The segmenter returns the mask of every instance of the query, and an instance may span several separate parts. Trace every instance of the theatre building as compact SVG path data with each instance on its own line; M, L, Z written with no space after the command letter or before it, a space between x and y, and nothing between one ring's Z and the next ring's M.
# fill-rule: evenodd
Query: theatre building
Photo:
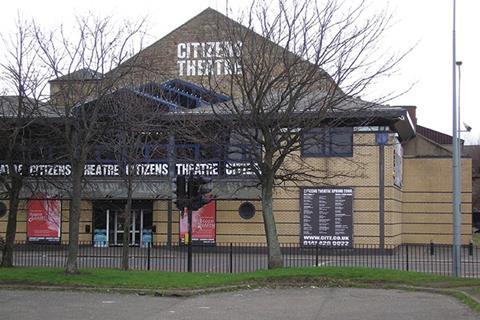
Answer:
M395 246L407 243L427 243L450 244L453 238L451 137L417 124L416 107L372 104L368 111L358 111L358 106L367 103L357 98L351 98L344 105L343 111L325 119L326 126L305 134L298 155L306 165L331 174L332 178L298 185L288 184L274 190L273 208L280 242L305 245L318 244L328 247L353 247L357 245ZM94 147L85 167L80 224L80 241L84 244L100 247L121 245L124 234L122 213L125 206L127 190L122 171L135 171L130 236L132 245L144 246L150 243L181 243L188 222L174 204L173 180L178 175L187 175L191 172L212 178L214 200L193 214L193 240L200 244L213 245L220 243L266 243L262 214L261 190L255 186L255 174L245 164L250 162L241 151L241 143L232 134L220 134L216 145L193 142L176 132L153 142L143 141L144 159L127 167L110 156L104 144ZM207 71L219 77L242 72L241 65L232 65L225 59L212 57L215 53L222 57L234 55L234 51L245 44L239 41L227 41L208 28L221 14L211 9L207 9L141 52L142 59L149 59L149 73L136 80L136 86L125 90L145 102L160 105L167 114L172 110L186 110L190 115L215 120L211 105L227 104L231 97L223 92L221 87L207 89L203 82ZM69 192L55 186L68 180L72 169L68 162L55 162L54 147L46 145L37 161L27 168L39 187L22 190L16 240L33 242L68 241ZM465 157L462 161L462 244L471 242L471 171L471 160ZM83 69L50 81L52 104L61 104L58 94L66 84L101 82L102 74ZM7 223L7 214L0 218L0 236L4 237ZM327 126L340 116L347 119L341 126ZM7 175L8 165L0 161L0 174ZM17 97L1 97L2 104L10 103ZM318 135L326 137L320 142L315 142ZM0 202L9 205L5 197Z

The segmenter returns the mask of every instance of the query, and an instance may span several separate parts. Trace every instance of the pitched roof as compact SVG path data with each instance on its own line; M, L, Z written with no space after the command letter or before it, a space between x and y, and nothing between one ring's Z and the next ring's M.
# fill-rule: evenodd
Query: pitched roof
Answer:
M141 76L138 80L134 79L135 87L124 88L151 100L164 105L171 111L195 114L211 114L225 108L228 102L222 105L214 101L201 101L203 87L196 86L193 96L187 97L190 92L182 92L182 87L186 83L191 87L196 85L185 81L183 85L180 80L161 81L183 76L177 73L175 59L169 60L175 56L175 49L178 43L184 41L212 41L212 39L203 39L208 33L204 25L216 26L217 30L219 26L214 24L216 20L223 21L237 25L247 31L249 35L258 36L269 42L271 41L258 34L225 15L211 8L208 8L175 29L165 36L141 51L118 67L121 68L123 64L128 68L130 61L135 61L136 57L141 57L159 65L146 68L141 68L143 73L145 69L149 71L145 77ZM396 127L400 122L404 128L400 131L409 132L403 136L409 136L415 133L407 117L402 117L406 112L403 108L392 107L364 101L354 98L344 97L328 112L343 117L389 119L389 123L395 123ZM71 80L100 79L103 75L89 69L82 69L67 75L63 76L53 81ZM306 97L295 106L299 112L311 109L311 97ZM322 98L322 92L312 92L313 98L319 102ZM169 81L174 81L174 94L169 87ZM115 75L115 69L108 71L104 76ZM329 82L334 80L327 75ZM189 81L196 81L189 78L183 78ZM277 44L271 43L276 46L285 50ZM407 120L400 120L400 118L407 118ZM218 93L210 92L218 96ZM169 71L174 70L173 74ZM222 39L213 39L218 41Z
M141 50L115 68L105 73L105 77L115 76L116 72L125 68L133 70L137 67L143 75L148 74L147 79L155 81L169 79L176 77L181 77L191 81L188 77L196 75L178 74L178 66L175 60L168 60L173 57L172 52L176 55L176 51L170 52L173 44L175 51L177 43L195 41L194 43L217 41L229 41L233 42L234 39L230 38L233 34L224 33L231 27L238 28L238 34L235 35L247 34L249 38L261 39L266 42L277 48L284 54L301 58L305 63L310 63L284 47L268 38L245 26L228 16L214 9L209 7L204 10L151 44ZM325 76L325 80L333 83L334 81L329 74L319 67L318 68ZM147 64L143 58L150 60ZM175 71L172 74L172 64ZM200 77L199 84L203 81ZM342 91L338 86L337 90ZM141 81L146 81L144 77Z
M423 136L439 144L444 145L448 145L452 144L453 141L452 136L448 135L432 129L418 125L417 126L416 131Z
M33 117L43 116L50 117L54 117L55 115L51 106L44 102L40 101L27 97L26 96L21 103L20 96L7 96L0 96L0 118ZM23 112L19 116L18 111L19 103L23 104Z
M71 73L62 76L50 81L57 81L76 80L99 80L103 78L103 74L94 70L88 68L84 68L75 71Z
M0 116L8 118L9 117L16 117L20 101L19 96L0 96ZM25 113L28 113L34 109L36 104L34 101L26 97L22 105L26 108Z

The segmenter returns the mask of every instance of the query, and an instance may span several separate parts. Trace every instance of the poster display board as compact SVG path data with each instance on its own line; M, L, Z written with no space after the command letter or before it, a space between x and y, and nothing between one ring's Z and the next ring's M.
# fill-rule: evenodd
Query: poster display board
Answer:
M307 246L334 247L353 247L353 188L322 188L306 187L301 189L301 244Z
M215 244L216 240L216 201L212 201L200 209L192 212L192 236L194 244ZM180 228L179 232L180 238L180 243L184 244L185 236L188 232L188 213L186 209L184 214L180 216Z
M28 236L28 241L35 242L43 241L54 242L59 242L61 233L61 200L53 199L35 198L28 201L27 238Z

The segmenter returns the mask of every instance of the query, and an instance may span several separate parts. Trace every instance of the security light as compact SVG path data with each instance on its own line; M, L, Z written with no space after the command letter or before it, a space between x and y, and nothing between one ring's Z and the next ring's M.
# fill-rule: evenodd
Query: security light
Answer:
M463 123L463 124L467 132L471 132L472 128L471 126L470 126L464 122Z

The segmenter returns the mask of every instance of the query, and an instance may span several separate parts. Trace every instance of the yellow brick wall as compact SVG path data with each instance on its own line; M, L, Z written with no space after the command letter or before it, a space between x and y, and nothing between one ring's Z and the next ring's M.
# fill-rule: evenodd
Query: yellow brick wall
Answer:
M81 202L81 207L79 229L79 240L81 244L91 244L93 236L92 237L93 227L93 211L92 202L86 200ZM62 200L62 214L61 221L62 219L61 238L62 241L69 241L69 215L70 201L66 200ZM90 226L90 233L85 233L87 224Z
M167 242L167 238L168 210L168 202L159 200L153 202L152 222L152 226L156 226L156 233L154 233L152 241L156 243L162 242L163 243ZM178 242L178 214L174 205L173 210L172 242Z
M389 246L393 245L395 246L402 243L402 229L403 197L402 189L394 184L395 180L394 154L395 152L394 143L398 143L390 137L389 145L385 146L385 186L386 186L384 195L385 199L384 209L385 211L385 244Z
M375 141L375 135L370 133L354 133L354 158L304 158L306 162L319 168L324 169L327 175L334 175L339 172L348 174L355 172L351 177L337 177L332 179L320 181L314 185L320 186L324 183L354 188L354 243L358 244L371 243L378 243L379 232L378 223L379 219L378 214L378 147L374 145ZM243 200L217 200L217 242L248 242L265 243L265 235L261 209L261 202L257 200L249 200L256 206L256 214L252 219L246 220L239 216L238 209ZM285 188L275 190L273 207L280 241L284 243L299 243L300 237L300 188L292 185ZM167 225L168 205L167 201L154 201L152 221L157 228L153 238L153 242L167 242ZM92 238L92 233L85 233L85 226L89 224L93 232L92 211L92 201L83 201L80 223L80 241L91 242ZM69 201L62 201L62 240L68 241L68 209ZM179 220L179 215L175 207L173 207L172 242L178 242ZM19 228L25 238L25 224L26 216L22 221L19 217ZM390 236L390 229L386 228L386 237ZM386 160L386 166L391 165ZM386 214L386 221L389 219ZM386 150L386 155L390 152ZM387 160L391 156L386 156Z
M447 158L404 158L403 169L403 188L394 186L393 147L391 142L385 148L385 245L398 245L402 243L452 243L452 187L451 160ZM372 244L379 245L379 227L378 146L375 146L375 133L354 133L354 154L352 158L305 158L306 162L332 175L338 172L345 172L345 168L356 168L353 177L336 177L309 184L303 186L319 186L327 184L354 188L353 240L355 245ZM217 243L236 242L265 243L265 237L260 200L217 200L217 212L216 221ZM281 243L300 243L300 190L298 186L287 185L275 190L273 208ZM465 158L462 162L462 244L468 244L471 239L471 160ZM168 202L164 200L153 201L152 223L157 228L153 238L153 242L167 242ZM80 241L88 243L92 241L93 222L92 201L82 201L80 224ZM16 240L26 241L27 218L26 201L22 201L19 209ZM239 217L238 208L243 201L250 201L256 206L256 214L252 219L246 220ZM68 241L68 222L69 200L62 200L62 241ZM179 214L173 205L172 226L172 242L178 242ZM4 216L0 220L0 234L4 234L8 217ZM90 225L90 233L85 233L86 225Z
M324 171L326 175L332 175L350 172L346 168L356 170L350 177L336 177L310 184L304 184L304 186L319 186L327 184L354 188L354 207L353 228L354 244L379 244L379 217L378 148L375 144L375 134L369 133L354 133L354 153L352 158L304 158L306 163ZM265 234L261 212L261 202L252 200L258 212L254 218L247 220L242 219L238 213L238 208L242 201L220 200L217 203L217 242L258 242L265 243ZM275 189L273 207L279 238L282 243L299 243L300 237L300 187L291 185ZM393 196L393 146L385 146L385 153L385 224L385 244L399 244L401 240L401 232L400 217L401 207Z
M1 200L0 201L2 202L6 205L7 211L7 212L4 216L0 218L0 236L3 238L6 232L8 217L8 213L9 203L7 199L3 199Z
M403 237L403 243L427 243L431 242L451 245L453 237L452 180L452 163L450 158L405 158L404 163L403 213L402 217ZM467 244L472 240L471 217L471 159L462 159L462 215L461 238L462 244Z
M18 241L26 241L27 223L27 201L20 201L17 216L17 224L15 240ZM0 218L0 236L4 236L7 228L8 212L4 217ZM3 200L8 210L8 204L9 206L8 200Z
M398 245L402 243L403 225L402 226L403 204L403 193L401 189L395 186L386 189L385 196L385 224L386 224L385 228L386 232L389 236L384 242L388 245Z
M15 241L26 241L27 223L27 201L20 201L17 216L17 223L16 234ZM0 230L3 237L6 231L8 216L7 218L8 213L4 217L0 219ZM8 210L8 200L3 201L7 206Z

